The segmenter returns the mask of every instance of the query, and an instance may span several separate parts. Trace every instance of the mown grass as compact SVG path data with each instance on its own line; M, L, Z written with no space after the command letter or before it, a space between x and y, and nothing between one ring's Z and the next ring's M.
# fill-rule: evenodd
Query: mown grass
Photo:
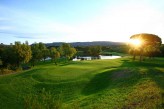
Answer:
M164 59L162 58L156 58L151 60L147 60L141 63L138 61L133 61L129 58L125 57L120 59L108 60L102 60L84 61L64 63L57 65L50 62L45 63L43 62L38 65L31 70L20 73L9 75L4 76L0 76L0 108L7 109L20 109L24 108L29 109L87 109L146 109L161 109L164 105L164 63L163 65Z

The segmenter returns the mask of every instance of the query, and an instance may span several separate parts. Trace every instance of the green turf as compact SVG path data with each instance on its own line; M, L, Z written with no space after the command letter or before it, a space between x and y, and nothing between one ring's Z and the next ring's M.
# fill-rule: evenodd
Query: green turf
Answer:
M46 106L50 104L54 104L58 107L52 107L58 109L94 109L139 109L143 108L148 109L162 108L164 105L163 99L164 95L164 59L158 58L147 60L141 63L138 61L133 61L129 58L125 57L124 58L111 60L98 60L88 61L70 62L67 64L60 64L57 66L50 62L45 63L41 63L29 71L25 71L20 73L2 76L0 76L0 109L14 109L31 108L25 105L29 102L33 103L33 108L37 109L53 108ZM38 108L39 104L41 107ZM44 89L44 93L42 92Z

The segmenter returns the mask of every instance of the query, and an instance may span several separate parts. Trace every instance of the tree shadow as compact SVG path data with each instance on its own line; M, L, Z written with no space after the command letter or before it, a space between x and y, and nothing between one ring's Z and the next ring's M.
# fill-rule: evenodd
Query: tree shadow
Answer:
M111 73L110 71L106 71L101 73L100 73L94 76L92 80L86 85L82 91L83 94L88 95L94 93L95 93L102 90L106 88L110 85L111 77L110 79Z
M132 69L136 69L141 70L139 69L144 68L147 70L147 74L146 72L145 77L148 77L155 81L158 85L159 87L164 88L164 80L163 82L164 78L164 71L156 69L159 68L164 68L164 64L160 64L163 62L159 62L164 60L153 61L149 62L150 61L143 61L143 62L128 60L122 60L123 63L122 64L120 67L128 67ZM143 76L142 73L141 76Z
M164 64L158 63L156 61L156 63L152 61L153 62L146 61L140 62L137 60L138 61L128 60L120 60L122 61L122 65L119 67L157 67L164 68Z
M74 64L78 64L73 61L67 61L65 62L59 62L58 65L61 66L66 66Z
M67 66L71 64L67 62L68 63L60 63L59 66Z
M147 76L151 78L158 86L159 87L162 89L164 89L164 71L159 70L154 68L152 68L148 70L148 72Z
M138 76L137 74L138 78L133 78L137 75L130 71L129 73L129 69L125 68L122 69L108 70L104 72L102 72L94 76L84 88L82 91L82 94L87 95L88 95L92 94L97 93L104 90L108 88L110 89L121 88L130 87L138 83L138 81L142 78L139 78L139 74Z
M37 72L39 69L31 69L27 71L25 71L21 73L16 74L15 77L19 77L26 78Z
M147 77L153 80L159 87L163 89L164 87L164 82L163 80L164 76L164 72L159 70L155 69L156 67L160 68L164 68L164 65L162 64L155 63L151 62L142 62L142 63L138 61L132 61L127 59L123 59L125 60L122 60L122 64L120 66L116 67L105 67L106 71L102 72L99 73L94 76L86 85L83 89L82 92L82 94L87 95L93 94L99 92L108 88L112 89L117 88L121 88L126 86L127 88L136 85L142 79L147 78ZM143 68L147 69L147 74L141 74L140 72L141 68ZM112 76L115 75L117 76ZM127 73L128 72L130 73ZM129 76L126 76L127 75Z

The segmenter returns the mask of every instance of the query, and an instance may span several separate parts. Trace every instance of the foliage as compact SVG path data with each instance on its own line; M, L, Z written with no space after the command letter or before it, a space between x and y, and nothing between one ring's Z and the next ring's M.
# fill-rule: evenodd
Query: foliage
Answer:
M141 44L137 46L132 44L130 44L131 48L130 53L133 54L133 58L134 60L136 55L140 55L140 61L144 60L143 59L143 55L151 57L154 57L155 55L160 53L159 49L162 42L160 37L156 35L152 34L143 33L139 34L136 34L131 36L130 39L132 40L136 40L136 39L140 41L141 43Z
M161 53L161 57L162 55L164 58L164 44L162 45L161 45L160 49Z
M1 44L0 45L0 57L1 57L5 47L5 45Z
M102 51L101 46L90 46L88 52L91 56L99 57L98 56L100 55L101 51Z
M75 48L70 46L70 44L64 43L60 46L59 51L60 49L60 54L66 58L69 59L73 57L76 53L77 52Z
M28 42L26 42L22 44L19 42L15 42L15 45L13 45L5 46L2 51L1 55L1 59L4 67L9 68L10 66L15 67L20 67L21 62L22 63L26 63L30 61L32 52L31 53L31 48L28 44Z
M11 46L7 46L3 48L3 53L2 51L1 58L3 67L6 67L7 68L11 65L16 67L16 63L17 59L16 54L14 51L13 47Z
M31 55L32 53L31 48L28 44L28 42L26 42L22 44L19 42L15 42L15 45L13 45L13 48L16 55L17 62L17 66L20 66L21 63L25 63L29 62L32 56Z
M56 65L57 63L58 58L60 58L60 54L58 50L57 52L57 49L55 47L51 47L50 52L50 56L53 62L54 60Z
M109 52L114 52L127 54L127 50L130 48L125 44L121 44L123 45L116 45L104 47L102 47L102 51Z
M47 57L48 57L49 53L48 49L46 48L45 44L44 44L40 42L41 43L35 43L31 46L32 52L32 59L31 60L32 66L34 66L36 62L42 60L40 59L44 59L44 62Z
M102 52L98 54L105 55L111 55L109 54L117 55L119 53L123 54L127 54L128 52L129 46L128 46L124 44L120 45L116 45L104 46L98 46L102 49L100 51ZM79 46L74 48L78 49L77 50L77 56L89 56L91 52L89 51L92 51L88 49L91 49L91 46Z
M156 35L152 34L144 33L140 33L142 34L136 34L131 36L130 39L141 39L143 42L144 43L143 46L150 45L155 45L159 44L159 46L162 42L160 37Z
M49 50L46 48L42 50L43 55L43 59L45 63L45 59L49 56Z
M160 48L153 45L147 45L149 46L145 47L144 51L143 51L145 56L148 56L150 58L154 57L160 54L161 52L160 53Z
M41 55L40 59L44 59L44 62L47 57L48 57L49 53L49 52L46 46L44 45L46 44L44 44L40 42L41 43L38 43L39 46L38 47L39 51L40 49Z

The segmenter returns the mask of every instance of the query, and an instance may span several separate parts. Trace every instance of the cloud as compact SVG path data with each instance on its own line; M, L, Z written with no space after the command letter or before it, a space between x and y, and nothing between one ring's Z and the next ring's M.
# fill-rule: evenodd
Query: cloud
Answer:
M0 16L0 21L5 19L7 17L11 19L7 22L2 24L5 26L0 26L0 33L8 34L13 35L13 37L19 38L23 38L28 40L29 39L51 39L52 42L54 38L55 39L59 39L63 38L64 40L64 36L66 36L72 34L74 30L73 27L63 24L57 21L47 19L42 16L38 16L37 14L29 12L26 12L22 10L18 10L2 6L0 6L1 12L0 10L0 13L3 13ZM5 13L1 11L3 10L5 10ZM9 14L4 14L7 13ZM60 38L57 38L58 37Z
M29 39L39 39L36 37L32 36L28 36L24 34L25 35L16 36L12 36L16 38Z

